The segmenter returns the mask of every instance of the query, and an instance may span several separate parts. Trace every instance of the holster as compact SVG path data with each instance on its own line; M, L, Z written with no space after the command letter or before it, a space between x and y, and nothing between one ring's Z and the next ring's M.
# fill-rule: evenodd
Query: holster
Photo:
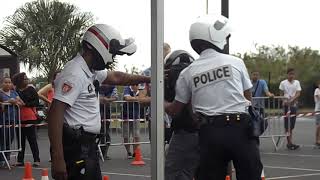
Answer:
M76 160L81 159L85 159L89 157L91 152L92 153L97 153L92 151L96 150L96 147L99 142L99 136L95 134L87 132L85 132L83 128L75 129L71 128L68 124L64 124L63 129L63 139L65 152L67 156L74 157L70 159L74 159Z

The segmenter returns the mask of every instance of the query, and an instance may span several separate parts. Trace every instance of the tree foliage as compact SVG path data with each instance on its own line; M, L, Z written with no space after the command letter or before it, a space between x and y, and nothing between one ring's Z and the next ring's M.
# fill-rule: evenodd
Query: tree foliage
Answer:
M60 2L56 0L38 0L24 4L11 16L7 17L6 22L6 26L0 32L0 42L14 51L18 56L19 60L26 64L29 64L29 71L35 68L43 72L43 76L48 78L49 81L56 70L61 69L65 63L73 57L78 52L82 35L85 29L92 24L93 19L91 14L79 12L76 6L66 3Z
M128 65L124 65L124 68L126 73L135 74L139 74L139 72L140 72L138 67L134 66L133 65L130 69L126 66Z
M303 89L301 101L303 105L310 106L313 104L313 93L316 82L320 80L320 55L318 50L314 50L310 48L302 48L295 46L290 46L286 48L279 46L256 46L256 52L252 53L238 54L244 61L247 67L249 72L255 70L259 71L262 78L268 81L271 91L279 95L279 89L278 91L279 84L282 80L286 79L287 75L286 73L288 68L294 68L296 73L296 77L300 82Z

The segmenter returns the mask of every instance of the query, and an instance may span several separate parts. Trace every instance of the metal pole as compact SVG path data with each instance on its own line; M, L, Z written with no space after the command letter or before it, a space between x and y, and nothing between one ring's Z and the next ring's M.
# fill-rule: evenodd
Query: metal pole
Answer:
M229 16L229 0L221 0L221 14L226 17L228 18Z
M208 0L206 0L206 14L208 14Z
M268 75L268 86L270 92L272 90L270 90L271 76L271 72L269 70Z
M221 0L221 15L225 16L225 17L229 18L229 0ZM228 165L228 174L231 178L232 180L232 165L231 161ZM225 46L225 50L224 52L228 54L229 54L229 38L227 41L227 45Z
M221 0L221 15L225 16L225 17L229 18L229 0ZM225 47L225 51L228 55L229 53L229 39L228 42L226 46Z
M151 89L151 114L152 118L151 123L151 155L152 159L151 164L151 180L164 180L164 131L163 116L164 112L163 105L164 98L163 89L163 49L164 27L164 4L163 0L151 0L151 80L152 84Z

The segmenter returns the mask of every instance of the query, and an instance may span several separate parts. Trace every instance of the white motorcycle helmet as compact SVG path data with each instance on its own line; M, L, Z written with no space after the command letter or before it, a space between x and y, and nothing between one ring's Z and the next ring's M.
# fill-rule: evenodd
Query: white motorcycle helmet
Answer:
M228 19L225 17L221 15L205 15L198 18L197 18L196 22L191 25L189 32L189 39L192 47L199 55L204 49L201 48L201 45L205 44L207 46L211 46L213 45L218 51L222 52L226 44L231 32L231 27Z
M94 63L93 69L97 70L101 70L105 68L108 64L112 63L115 56L118 55L125 55L123 54L131 55L135 53L137 48L134 42L134 38L123 39L118 31L112 27L108 25L102 24L95 24L88 29L85 33L83 37L82 44L86 45L90 49L94 48L97 56L97 60Z

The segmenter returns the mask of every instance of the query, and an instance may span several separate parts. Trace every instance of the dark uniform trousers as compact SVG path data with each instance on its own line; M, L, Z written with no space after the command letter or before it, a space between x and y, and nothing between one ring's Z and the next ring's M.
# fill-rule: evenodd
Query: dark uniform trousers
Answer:
M165 180L193 180L195 176L196 171L199 165L199 142L198 132L188 132L184 130L175 130L172 136L167 153L165 161Z
M228 122L225 115L221 116L213 116L208 119L207 123L201 126L199 135L200 143L200 175L199 180L225 180L227 172L227 166L229 161L232 160L236 171L237 180L260 180L263 167L260 158L260 154L256 138L250 138L250 117L247 115L241 115L238 119L233 115L228 117Z
M99 162L98 153L98 147L96 142L97 136L93 134L85 132L82 130L74 130L68 127L64 126L63 131L63 146L64 156L66 164L68 176L68 180L101 180L102 178Z

